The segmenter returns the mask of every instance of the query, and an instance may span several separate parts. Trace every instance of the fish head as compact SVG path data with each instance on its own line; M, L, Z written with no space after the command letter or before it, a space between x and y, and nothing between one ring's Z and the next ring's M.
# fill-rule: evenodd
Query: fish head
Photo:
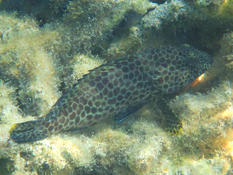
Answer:
M213 63L213 59L210 55L205 52L192 48L187 47L186 49L185 47L184 53L185 61L184 61L186 69L190 72L190 80L193 81L204 73L211 67Z
M205 52L199 50L189 46L181 46L177 47L166 47L156 50L155 63L152 73L153 84L155 88L155 90L163 94L173 94L180 91L185 87L192 83L198 77L208 70L208 68L212 66L213 61L212 57Z

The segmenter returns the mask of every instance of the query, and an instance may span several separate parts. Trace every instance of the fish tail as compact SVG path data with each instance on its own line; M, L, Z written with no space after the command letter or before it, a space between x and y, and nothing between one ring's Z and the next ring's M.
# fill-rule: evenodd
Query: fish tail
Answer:
M13 124L10 130L10 138L14 140L15 142L20 143L27 142L31 142L43 139L49 136L50 135L49 130L45 129L44 126L44 120L40 119L38 120L28 121L26 122Z

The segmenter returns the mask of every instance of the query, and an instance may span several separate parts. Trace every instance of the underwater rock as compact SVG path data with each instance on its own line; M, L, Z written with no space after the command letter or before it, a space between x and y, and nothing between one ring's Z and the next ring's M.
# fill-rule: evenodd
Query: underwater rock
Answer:
M29 115L38 115L42 112L42 108L46 113L46 106L54 103L54 98L58 97L56 90L56 86L57 80L54 76L54 68L51 57L44 49L42 45L56 38L56 32L43 32L39 31L38 27L34 20L29 18L19 19L14 15L10 15L2 12L0 16L1 20L0 31L1 35L0 52L0 72L1 80L9 86L14 87L14 103L17 104L24 114Z
M16 11L19 16L32 16L36 18L40 25L44 25L46 22L50 22L56 20L61 17L64 13L66 9L66 5L70 2L66 0L36 0L32 1L28 0L23 0L19 1L15 0L5 0L0 2L0 9L9 12L14 12Z
M222 4L217 10L213 10L209 6L204 8L196 5L196 4L188 1L178 0L172 0L162 4L156 4L155 7L148 11L148 13L144 15L141 21L139 26L139 30L142 35L143 40L147 40L149 45L173 44L182 43L187 43L200 49L207 50L214 52L220 48L219 41L224 33L233 29L233 11L232 7L233 7L232 1L227 1Z
M180 96L175 99L174 103L171 104L171 107L175 110L182 113L177 116L181 117L183 125L183 133L176 137L174 137L174 144L182 144L176 147L181 151L185 151L189 150L188 156L199 158L203 157L207 158L212 157L218 152L218 153L222 152L224 155L226 143L227 142L231 143L232 140L231 135L225 135L229 132L233 132L232 127L233 122L232 105L233 98L232 82L227 81L221 83L220 87L212 89L208 94L195 94L197 95L185 94Z
M143 28L149 28L153 27L158 30L158 28L159 30L165 21L165 23L167 22L176 21L178 20L180 16L189 15L190 15L193 13L194 9L182 0L171 0L173 1L169 2L159 5L157 5L142 18L142 22Z

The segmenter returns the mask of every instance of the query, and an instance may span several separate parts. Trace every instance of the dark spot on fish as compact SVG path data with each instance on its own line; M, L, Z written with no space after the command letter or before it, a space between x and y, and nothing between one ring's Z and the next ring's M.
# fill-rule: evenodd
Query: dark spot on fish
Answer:
M75 113L74 112L70 115L70 119L73 120L75 117Z

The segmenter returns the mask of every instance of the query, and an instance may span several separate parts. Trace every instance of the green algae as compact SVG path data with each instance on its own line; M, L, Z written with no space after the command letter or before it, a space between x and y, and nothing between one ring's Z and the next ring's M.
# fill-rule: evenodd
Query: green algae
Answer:
M15 170L14 165L14 161L7 159L4 158L0 159L1 174L4 175L8 175L12 174Z

